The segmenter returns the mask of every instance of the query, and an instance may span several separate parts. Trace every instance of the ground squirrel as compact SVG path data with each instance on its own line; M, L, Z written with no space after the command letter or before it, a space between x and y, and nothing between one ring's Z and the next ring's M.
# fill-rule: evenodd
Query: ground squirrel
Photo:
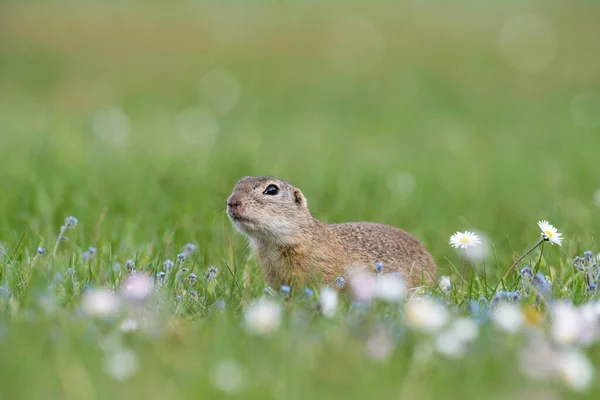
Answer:
M400 271L411 287L420 286L424 281L430 283L436 275L436 266L432 257L424 248L418 239L403 230L382 224L366 222L330 224L323 223L312 216L303 193L288 182L272 177L257 177L247 176L238 181L227 201L227 213L235 228L247 236L262 268L268 284L277 288L281 285L292 285L298 289L315 282L331 283L339 276L343 276L349 269L356 268L375 273L376 263L382 262L384 272Z

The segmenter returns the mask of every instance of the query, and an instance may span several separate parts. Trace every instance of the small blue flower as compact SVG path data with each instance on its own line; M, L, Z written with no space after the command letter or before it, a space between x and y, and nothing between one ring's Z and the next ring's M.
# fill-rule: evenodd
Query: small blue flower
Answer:
M69 276L73 277L75 274L75 270L73 268L69 268L66 270L66 274Z
M215 304L215 308L220 311L224 310L226 308L226 304L225 300L221 299L219 299Z
M595 278L596 280L600 280L600 267L597 265L599 264L593 264L590 269L590 271Z
M88 261L92 259L95 255L97 251L95 247L91 246L90 246L88 250L83 253L83 259L86 261Z
M314 292L313 290L309 288L305 288L304 293L306 296L307 297L312 298L314 296Z
M188 256L192 254L195 251L197 246L195 244L191 243L187 243L184 247L183 249L183 253Z
M37 254L41 256L45 254L45 248L40 246L40 247L37 248Z
M489 319L490 315L489 305L487 300L484 296L477 300L469 300L468 307L469 313L474 320L478 323L483 323Z
M593 293L595 293L597 290L597 284L594 282L588 282L586 286L588 292Z
M190 289L189 294L192 298L198 298L198 292L195 290L191 290Z
M135 263L132 259L128 259L125 263L125 268L130 272L132 272L135 268Z
M381 274L383 272L383 268L384 264L382 261L379 261L375 263L376 269L377 274Z
M576 269L580 271L584 271L585 269L585 259L581 257L577 256L573 259L573 264Z
M524 266L521 270L520 275L521 273L521 279L524 281L530 282L531 281L533 277L533 273L532 269L528 266Z
M281 289L284 293L289 294L291 289L290 286L286 285L282 285L281 288Z
M70 216L66 218L65 223L65 228L75 228L78 222L78 220L77 218L73 216Z
M592 262L594 256L592 251L588 250L587 249L584 253L585 262L586 260L588 263Z
M177 254L177 260L178 264L183 264L186 260L186 254L182 253L178 253L180 254Z
M498 291L495 295L492 301L492 305L497 305L500 301L516 302L520 301L521 297L519 293L520 292L514 291L515 292L507 291Z
M174 262L172 260L168 259L167 258L164 262L163 266L165 271L167 274L170 273L170 272L174 266Z
M0 298L9 298L11 295L11 290L3 286L0 286Z
M188 276L188 281L190 285L194 285L196 283L197 279L197 278L196 274L192 273Z
M218 268L212 266L208 268L206 275L206 281L209 282L216 278L218 274Z
M588 292L595 292L597 288L596 278L594 274L591 272L587 272L585 276L585 281L586 287Z
M338 276L335 281L335 284L336 288L341 289L342 289L346 286L346 282L344 278L345 277L340 276Z

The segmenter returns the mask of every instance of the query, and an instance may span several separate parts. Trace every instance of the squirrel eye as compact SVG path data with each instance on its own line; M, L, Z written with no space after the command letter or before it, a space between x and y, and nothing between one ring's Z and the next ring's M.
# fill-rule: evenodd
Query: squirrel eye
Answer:
M266 187L266 188L263 192L263 194L268 195L277 195L279 192L279 188L275 185L271 184Z

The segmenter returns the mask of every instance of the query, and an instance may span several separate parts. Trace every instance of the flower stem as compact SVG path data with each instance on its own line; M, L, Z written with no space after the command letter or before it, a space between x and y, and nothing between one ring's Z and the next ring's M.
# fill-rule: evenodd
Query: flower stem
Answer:
M513 263L503 277L504 281L517 264L521 261L528 255L536 249L539 245L543 243L545 239L542 237L536 244L529 249L529 250Z
M55 245L52 253L53 257L55 256L60 243L67 228L66 225L62 225Z
M463 262L463 286L466 282L466 278L467 279L466 275L467 269L467 251L466 247L464 251Z

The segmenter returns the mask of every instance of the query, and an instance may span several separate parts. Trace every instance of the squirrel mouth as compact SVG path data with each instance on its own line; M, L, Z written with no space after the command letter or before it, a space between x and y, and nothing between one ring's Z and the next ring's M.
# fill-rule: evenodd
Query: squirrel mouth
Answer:
M252 222L247 218L246 218L239 213L230 209L227 211L228 215L233 221L243 223Z

